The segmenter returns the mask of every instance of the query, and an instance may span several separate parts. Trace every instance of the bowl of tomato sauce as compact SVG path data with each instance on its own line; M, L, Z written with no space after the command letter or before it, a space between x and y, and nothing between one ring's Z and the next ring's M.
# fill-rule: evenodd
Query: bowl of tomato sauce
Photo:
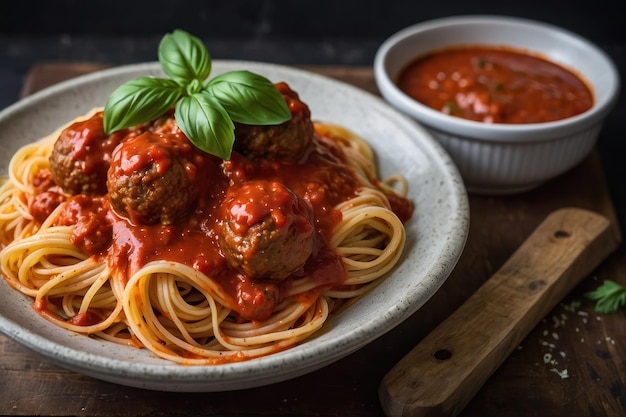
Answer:
M583 160L594 147L605 119L616 103L620 87L618 71L609 57L597 45L574 33L548 23L510 16L478 16L449 17L422 22L395 33L380 45L374 60L374 74L380 93L388 102L426 127L448 152L460 171L468 191L477 194L512 194L530 190L567 171Z

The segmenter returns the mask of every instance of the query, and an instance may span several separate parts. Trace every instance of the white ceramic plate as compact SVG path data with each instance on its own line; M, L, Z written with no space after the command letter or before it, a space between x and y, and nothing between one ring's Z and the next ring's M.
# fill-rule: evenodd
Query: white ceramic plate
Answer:
M310 107L314 119L341 124L366 138L374 149L379 160L381 177L400 172L410 181L410 197L417 205L414 216L407 225L408 238L404 256L399 265L383 283L344 312L330 319L320 333L302 345L270 356L245 362L212 366L182 366L160 359L145 349L135 349L71 333L48 322L34 312L31 300L16 292L0 279L0 332L63 367L100 379L125 385L156 390L196 392L233 390L260 386L293 378L323 367L346 356L387 332L418 310L446 280L461 254L468 233L469 212L466 192L459 174L451 159L424 129L371 94L340 82L305 71L269 64L238 61L214 61L211 77L227 71L245 69L264 75L274 82L286 81ZM6 175L9 158L21 145L33 141L96 106L102 106L112 90L124 81L146 75L163 76L157 62L110 69L65 82L28 97L0 113L0 175Z

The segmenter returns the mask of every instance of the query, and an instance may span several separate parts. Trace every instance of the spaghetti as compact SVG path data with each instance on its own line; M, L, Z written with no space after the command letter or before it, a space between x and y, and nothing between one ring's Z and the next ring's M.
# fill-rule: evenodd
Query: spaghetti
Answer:
M400 260L405 240L404 222L412 216L413 205L406 198L407 184L400 175L379 181L371 147L360 137L340 126L311 121L307 107L291 123L311 123L310 136L294 158L266 158L239 148L227 162L199 152L187 143L170 116L126 131L118 137L107 166L106 191L100 194L95 187L69 192L58 175L60 138L98 129L102 114L99 108L34 143L22 147L10 160L8 178L0 187L0 267L7 284L34 300L34 309L45 318L68 330L119 343L146 348L163 358L182 364L203 365L247 360L287 349L311 337L331 315L378 284ZM160 185L177 166L174 157L181 157L181 172L194 181L181 183L178 177L156 205L156 215L144 208L154 190L140 189L136 181ZM248 135L258 147L258 139L293 134L292 130L269 131L238 125L238 138ZM139 158L153 170L133 177L129 165L136 171ZM182 189L189 198L182 211L171 200L181 200L174 195ZM154 161L166 146L172 152L168 160ZM60 169L76 185L75 176ZM77 157L76 146L67 156Z

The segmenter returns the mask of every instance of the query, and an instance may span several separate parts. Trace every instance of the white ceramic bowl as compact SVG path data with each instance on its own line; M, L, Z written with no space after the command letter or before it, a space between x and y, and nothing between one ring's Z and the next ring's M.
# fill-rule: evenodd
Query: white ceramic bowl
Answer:
M387 279L349 308L329 320L321 332L306 342L287 350L254 360L211 366L181 366L157 357L145 349L141 350L75 334L46 321L32 307L32 300L16 292L0 277L0 332L61 366L101 379L126 385L157 390L194 392L235 390L264 385L299 376L339 360L392 329L419 309L445 281L455 265L465 244L469 225L469 208L462 180L452 160L426 130L379 98L355 87L310 72L272 64L232 61L214 61L211 77L230 70L247 69L265 76L275 82L286 81L310 107L313 118L343 125L363 137L371 144L379 162L381 177L401 172L409 182L409 196L416 204L415 216L406 224L407 242L402 260ZM157 62L110 69L64 82L33 95L0 112L0 176L6 175L9 158L23 145L51 132L94 107L103 105L111 91L125 81L147 75L164 76Z
M457 165L469 192L485 194L510 194L531 189L575 166L591 151L598 137L604 120L616 102L620 84L618 73L613 63L603 51L578 35L546 23L505 16L459 16L432 20L417 24L395 33L378 48L374 63L374 72L377 85L383 97L394 106L412 117L429 129L448 152ZM395 83L399 72L414 59L429 52L452 46L477 45L506 46L538 54L580 75L591 88L594 98L593 108L579 115L554 122L524 124L484 123L448 115L419 103L401 91Z

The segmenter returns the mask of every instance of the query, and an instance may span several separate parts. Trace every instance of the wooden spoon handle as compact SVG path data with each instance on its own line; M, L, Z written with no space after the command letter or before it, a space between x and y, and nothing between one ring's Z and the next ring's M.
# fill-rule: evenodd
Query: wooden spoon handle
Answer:
M606 217L581 209L567 208L558 210L549 215L503 266L491 277L457 310L428 335L384 376L379 389L379 396L383 409L388 416L457 416L490 376L520 343L538 322L585 277L589 275L619 244L620 237Z

